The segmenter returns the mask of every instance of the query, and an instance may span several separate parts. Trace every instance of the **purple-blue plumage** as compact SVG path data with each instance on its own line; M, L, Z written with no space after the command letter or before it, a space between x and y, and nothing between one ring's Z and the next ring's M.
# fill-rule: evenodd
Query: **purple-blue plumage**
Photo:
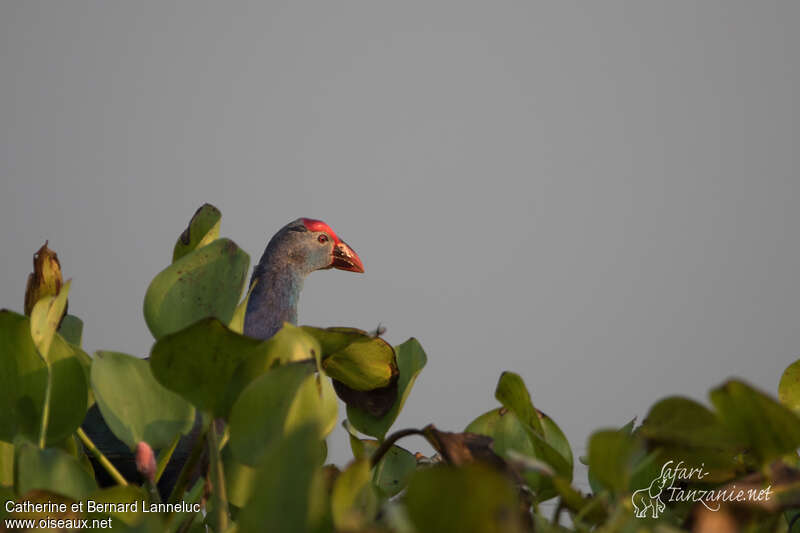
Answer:
M252 275L251 286L255 283L247 305L244 326L244 335L266 340L276 333L285 322L297 324L297 304L305 277L313 271L332 268L363 273L363 266L357 254L333 232L329 226L319 220L300 218L286 225L272 237Z

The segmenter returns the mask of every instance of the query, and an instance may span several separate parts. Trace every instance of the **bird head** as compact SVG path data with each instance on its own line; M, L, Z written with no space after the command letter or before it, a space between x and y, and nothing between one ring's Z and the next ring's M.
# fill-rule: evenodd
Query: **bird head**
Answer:
M274 236L269 244L268 248L276 247L273 251L284 257L299 271L306 275L317 270L333 268L353 272L364 273L364 267L358 255L323 221L307 218L300 218L288 224Z

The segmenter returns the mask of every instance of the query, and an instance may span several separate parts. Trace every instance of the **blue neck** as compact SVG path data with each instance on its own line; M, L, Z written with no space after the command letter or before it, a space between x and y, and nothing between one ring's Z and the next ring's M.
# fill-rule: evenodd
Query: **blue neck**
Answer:
M263 258L254 271L251 282L258 281L250 296L246 310L243 333L248 336L260 339L267 339L271 337L287 322L297 324L297 306L299 295L303 285L304 277L286 264L275 266Z

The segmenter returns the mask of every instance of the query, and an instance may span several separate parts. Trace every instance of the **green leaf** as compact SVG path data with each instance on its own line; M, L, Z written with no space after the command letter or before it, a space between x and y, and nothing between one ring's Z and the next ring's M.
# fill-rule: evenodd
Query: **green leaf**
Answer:
M206 246L193 250L174 262L154 278L147 291L144 303L144 316L149 329L156 339L178 331L206 317L215 317L226 324L230 322L242 291L249 264L249 256L230 239L219 239Z
M244 320L249 299L259 279L255 279L249 288L243 300L237 305L228 327L233 331L240 334L243 334Z
M621 430L603 430L592 434L589 441L589 466L590 474L605 487L614 492L619 493L626 492L629 488L633 459L636 454L640 452L640 447L633 437Z
M31 312L30 321L30 325L31 336L38 351L45 360L49 362L48 356L51 344L65 310L67 303L67 299L71 283L70 279L63 286L57 295L43 298L36 302Z
M493 450L503 458L513 461L515 453L544 462L556 473L568 481L572 479L573 469L573 457L568 441L558 426L546 415L537 411L537 417L542 428L542 434L536 433L529 425L522 423L514 413L506 408L498 408L483 414L468 425L465 431L493 437ZM526 482L535 493L537 501L544 501L558 495L550 477L537 470L531 470L524 474Z
M427 356L416 338L411 338L402 344L395 347L399 375L397 383L398 392L396 401L388 413L379 418L374 417L355 406L347 406L347 416L353 426L363 433L380 439L384 438L386 434L394 423L411 391L417 377L427 363Z
M372 476L368 458L354 460L337 478L334 484L331 499L333 521L337 530L350 531L358 531L365 527L373 519L377 512L378 504L371 481Z
M742 447L743 442L736 442L735 435L724 426L715 413L693 400L675 396L666 398L658 402L650 409L639 430L640 435L651 441L661 444L676 444L694 447L712 447L730 450L732 454L738 448Z
M746 443L733 432L721 421L719 416L694 400L681 397L668 397L658 402L652 407L636 433L646 440L650 449L656 448L662 451L661 456L666 460L673 459L677 461L683 460L688 464L704 465L709 474L709 481L724 481L730 479L741 466L736 457L744 450Z
M238 462L231 451L229 445L222 449L222 454L227 492L228 501L236 507L244 507L251 496L256 475L256 470L252 467Z
M746 442L748 450L763 464L795 450L800 446L800 419L788 408L768 396L740 381L732 380L711 391L710 398L717 410L723 423L739 438Z
M495 393L496 399L504 406L516 414L519 419L530 426L537 433L542 434L543 430L535 409L531 400L530 395L521 377L515 373L506 371L501 374Z
M314 367L304 363L294 363L278 367L264 374L251 383L241 394L231 410L230 421L230 446L237 460L247 465L256 465L265 451L290 432L300 422L308 422L307 425L316 428L318 438L322 430L319 418L313 412L304 417L297 416L292 420L288 419L299 390L308 377L313 377Z
M14 482L14 457L15 453L13 444L4 441L0 441L0 487L7 486L13 486Z
M288 430L314 420L318 422L320 429L320 437L325 438L335 428L338 415L338 402L330 378L324 375L315 374L307 377L300 386L286 416L286 426Z
M510 449L527 456L535 456L535 448L523 424L513 412L505 408L496 408L483 414L470 423L464 431L488 436L493 439L493 450L502 457L506 457Z
M32 440L38 439L39 423L43 408L47 378L47 368L38 353L31 337L31 327L28 317L3 309L0 313L0 400L0 439L11 443L18 432ZM61 441L74 432L83 420L87 408L88 386L85 373L72 347L59 335L54 335L49 350L48 359L51 365L52 381L49 422L47 432L47 442L51 444Z
M138 442L144 441L156 449L169 446L178 433L186 434L190 431L194 422L194 408L185 400L156 381L151 372L150 364L145 360L115 352L97 351L91 369L91 382L95 397L104 419L116 437L127 444L133 450Z
M266 348L264 342L234 333L218 320L214 318L206 318L182 330L159 339L152 348L150 362L153 375L165 387L181 395L201 410L211 413L216 417L226 416L237 394L229 390L231 381L238 366L249 357Z
M66 314L61 321L58 331L59 334L69 343L79 347L81 346L83 326L83 321L79 318L70 314Z
M343 427L348 433L349 441L354 458L357 459L367 456L365 445L366 441L361 439L357 433L356 429L351 424L347 418L343 422Z
M800 359L786 368L781 378L778 390L779 401L799 415L800 415Z
M197 210L190 221L189 225L182 233L174 246L173 257L172 261L174 262L194 250L201 247L209 244L219 237L221 216L221 212L213 205L206 203Z
M16 462L17 466L17 479L16 486L18 494L24 494L32 490L44 490L76 499L84 498L93 492L97 487L90 474L86 472L77 460L62 450L51 448L42 450L27 442L22 442L17 447Z
M523 531L516 492L508 480L498 473L482 465L474 464L459 468L447 466L439 466L418 470L412 477L406 493L406 504L409 518L418 531L442 533L510 533Z
M305 361L311 359L319 360L321 351L320 346L316 339L298 327L286 322L279 331L269 339L261 342L257 349L252 353L239 365L231 379L229 390L229 398L232 403L243 389L255 379L273 368L290 362Z
M298 428L284 438L277 440L275 446L266 453L257 469L251 500L240 513L239 521L239 531L279 531L283 533L306 532L310 521L309 503L314 475L321 461L317 427L310 425Z
M399 446L393 445L374 468L373 482L383 498L390 498L401 492L407 485L411 475L415 472L417 464L414 454ZM369 458L379 446L378 440L367 440L360 441L365 450L369 452L363 456Z
M322 349L322 367L330 377L357 391L368 391L387 386L397 374L397 365L394 351L388 343L379 337L373 337L360 330L349 328L331 328L325 329L303 326L302 330L310 334L318 340Z

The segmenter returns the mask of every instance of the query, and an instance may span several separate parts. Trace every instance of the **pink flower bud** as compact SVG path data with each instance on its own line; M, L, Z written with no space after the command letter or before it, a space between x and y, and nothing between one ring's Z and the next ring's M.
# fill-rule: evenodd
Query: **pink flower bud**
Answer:
M135 455L135 460L137 469L141 475L151 482L155 482L155 475L157 467L154 453L151 447L146 442L142 441L137 444Z

